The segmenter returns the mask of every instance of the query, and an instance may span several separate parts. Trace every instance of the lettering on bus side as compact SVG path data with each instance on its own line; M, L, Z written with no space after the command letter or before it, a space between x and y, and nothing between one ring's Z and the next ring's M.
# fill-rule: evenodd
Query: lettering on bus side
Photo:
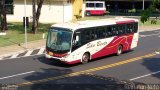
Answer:
M98 46L106 45L107 43L108 42L104 42L98 41L97 43L97 47Z
M88 43L86 48L89 49L87 48L92 48L96 46L94 45L96 44Z
M92 48L96 46L102 46L107 44L107 42L98 41L97 44L97 45L90 43L88 43L86 48L89 49L87 48Z

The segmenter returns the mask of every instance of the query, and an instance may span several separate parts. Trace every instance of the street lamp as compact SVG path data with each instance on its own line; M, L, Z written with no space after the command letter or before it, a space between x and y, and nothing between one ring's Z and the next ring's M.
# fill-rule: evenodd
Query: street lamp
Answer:
M27 32L26 19L26 0L24 0L24 22L25 34L25 47L27 50Z

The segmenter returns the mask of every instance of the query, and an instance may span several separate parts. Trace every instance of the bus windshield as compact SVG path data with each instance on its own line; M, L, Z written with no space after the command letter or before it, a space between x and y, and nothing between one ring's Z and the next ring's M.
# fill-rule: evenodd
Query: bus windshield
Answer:
M71 45L72 31L68 30L70 29L58 28L51 28L48 33L47 42L47 46L46 44L47 48L48 48L54 52L61 53L65 53L70 51Z

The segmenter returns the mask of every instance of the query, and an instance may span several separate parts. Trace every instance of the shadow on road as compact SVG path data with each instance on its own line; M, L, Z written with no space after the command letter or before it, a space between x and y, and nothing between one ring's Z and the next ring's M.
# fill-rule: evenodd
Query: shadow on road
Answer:
M84 73L76 75L70 76L69 73L72 73L72 70L68 69L40 69L42 70L41 72L37 72L31 75L24 78L25 80L34 83L32 84L25 85L23 86L19 86L18 90L126 90L130 89L133 85L137 84L141 84L139 83L138 83L127 81L122 81L112 77L106 77L97 75L90 73Z
M49 60L44 57L46 56L42 56L34 59L39 61L40 61L40 62L48 65L53 66L61 67L68 68L80 65L81 63L71 65L63 63L57 60L51 59L49 59Z
M155 77L160 80L160 63L160 58L146 58L148 59L144 59L142 65L144 65L150 72L151 70L151 73L159 72L159 73L153 74L151 76Z

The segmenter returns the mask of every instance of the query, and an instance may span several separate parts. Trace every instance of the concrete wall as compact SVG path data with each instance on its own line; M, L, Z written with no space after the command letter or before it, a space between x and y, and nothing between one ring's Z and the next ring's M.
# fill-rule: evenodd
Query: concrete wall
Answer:
M57 0L53 0L49 2L46 2L43 4L40 18L40 22L43 23L50 23L65 22L72 20L72 4L70 3L63 3L63 1L61 0L55 1ZM12 15L7 15L7 17L8 21L13 22L21 22L23 21L24 11L24 4L23 0L14 0L14 14ZM28 18L29 16L31 22L32 20L32 5L31 0L27 0L27 4L26 9L27 9L26 14Z

